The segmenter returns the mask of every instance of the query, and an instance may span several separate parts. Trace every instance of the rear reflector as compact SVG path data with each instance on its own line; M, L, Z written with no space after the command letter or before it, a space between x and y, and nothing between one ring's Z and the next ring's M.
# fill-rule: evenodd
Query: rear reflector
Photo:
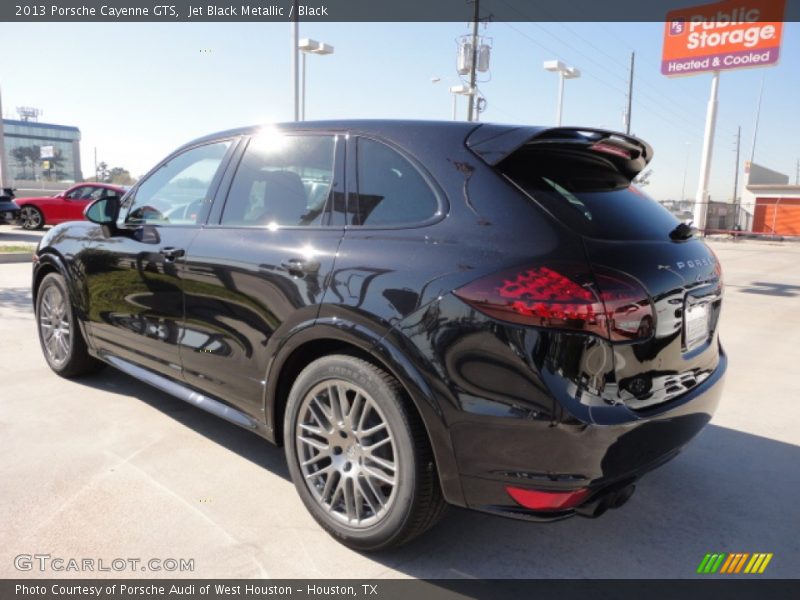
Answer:
M485 277L456 290L455 295L473 307L491 317L524 325L571 330L592 333L614 341L626 341L644 339L650 336L653 330L653 309L647 292L633 279L620 273L605 271L590 272L579 265L562 265L555 266L532 266L512 269Z
M577 506L587 499L590 494L590 490L583 488L566 492L543 491L506 486L506 490L510 497L519 504L524 507L532 510L543 511L556 511L569 509Z

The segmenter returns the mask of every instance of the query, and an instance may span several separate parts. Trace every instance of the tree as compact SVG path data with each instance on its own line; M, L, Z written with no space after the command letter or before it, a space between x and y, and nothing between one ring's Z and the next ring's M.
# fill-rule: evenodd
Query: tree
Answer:
M96 167L97 174L96 178L98 182L108 182L109 173L108 168L108 164L105 162L100 162Z
M136 181L130 174L128 170L120 167L113 167L108 173L108 182L119 185L131 185Z
M28 153L28 148L19 146L12 149L9 154L15 161L22 171L22 179L28 179L27 175Z
M10 154L22 169L22 179L34 179L36 175L35 170L36 165L40 163L40 149L38 145L33 145L29 146L19 147L13 148L10 152ZM27 165L29 162L31 166L31 170L30 177L28 177Z

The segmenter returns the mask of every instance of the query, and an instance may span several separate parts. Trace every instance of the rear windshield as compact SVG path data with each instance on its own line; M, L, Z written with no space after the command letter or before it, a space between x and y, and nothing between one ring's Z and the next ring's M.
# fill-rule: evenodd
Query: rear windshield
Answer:
M617 170L611 161L592 153L552 147L526 147L516 152L499 165L499 169L526 192L539 205L567 226L587 237L617 240L667 240L670 232L680 223L668 210L631 185L630 181Z

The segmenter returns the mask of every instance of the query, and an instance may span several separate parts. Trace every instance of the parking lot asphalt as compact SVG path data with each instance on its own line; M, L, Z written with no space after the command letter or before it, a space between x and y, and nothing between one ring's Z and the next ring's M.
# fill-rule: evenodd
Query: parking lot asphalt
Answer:
M772 552L774 556L763 577L797 577L800 572L800 343L800 245L750 242L712 242L724 268L726 291L720 334L730 360L723 401L710 426L676 459L641 480L630 503L595 520L576 518L552 524L530 524L454 509L434 530L403 548L374 555L361 555L336 543L316 525L304 508L289 479L282 449L109 368L92 378L69 381L52 374L40 353L32 312L29 287L30 264L0 265L0 353L3 369L0 391L0 577L258 577L371 578L375 577L482 578L690 578L707 552ZM48 554L53 557L102 560L107 566L116 558L194 559L194 572L90 572L18 571L13 564L19 554Z

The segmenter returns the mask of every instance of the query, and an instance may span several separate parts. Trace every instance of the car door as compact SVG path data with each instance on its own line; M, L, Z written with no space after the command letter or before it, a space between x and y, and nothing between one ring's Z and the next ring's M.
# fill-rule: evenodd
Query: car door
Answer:
M47 224L56 224L70 220L71 209L82 195L90 193L92 186L85 185L77 185L70 188L60 195L53 198L51 202L48 202L45 212L45 216Z
M344 191L344 138L333 134L286 134L270 130L245 140L237 166L231 166L208 224L193 241L186 257L184 280L186 317L181 345L181 358L186 381L256 417L262 419L266 369L277 345L292 328L314 322L344 229L344 214L331 218L332 199Z
M88 321L91 338L98 351L144 367L176 379L181 378L178 344L182 335L183 309L182 277L186 252L205 220L226 163L238 139L226 139L195 146L177 152L152 171L123 198L117 233L109 237L97 236L81 254L80 260L87 284Z
M106 188L95 185L87 185L82 187L71 197L66 197L62 207L62 220L66 221L83 220L83 213L88 204L103 196Z

